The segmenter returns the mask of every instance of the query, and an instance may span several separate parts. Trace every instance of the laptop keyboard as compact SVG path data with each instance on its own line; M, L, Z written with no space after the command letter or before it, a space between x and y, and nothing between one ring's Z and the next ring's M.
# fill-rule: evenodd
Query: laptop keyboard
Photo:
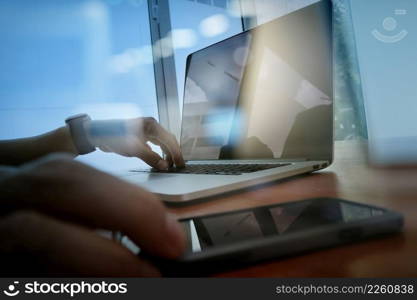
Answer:
M130 170L133 172L141 172L164 173L191 174L197 174L220 175L240 175L246 173L251 173L255 172L274 168L287 166L291 164L287 163L277 163L275 164L193 164L187 165L183 168L176 168L174 167L167 170L160 170L156 169L146 170Z

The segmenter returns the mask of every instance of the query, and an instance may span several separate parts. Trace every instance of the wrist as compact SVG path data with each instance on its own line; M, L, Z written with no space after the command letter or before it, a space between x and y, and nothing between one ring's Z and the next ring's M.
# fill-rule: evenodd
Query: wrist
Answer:
M72 140L71 134L67 126L64 126L39 136L28 139L28 147L35 150L29 151L36 157L40 157L52 153L64 152L75 156L79 154Z
M69 153L74 155L78 155L79 154L77 149L74 143L68 126L64 126L57 129L52 133L55 137L56 143L57 145L61 145L62 149L58 152L64 152Z

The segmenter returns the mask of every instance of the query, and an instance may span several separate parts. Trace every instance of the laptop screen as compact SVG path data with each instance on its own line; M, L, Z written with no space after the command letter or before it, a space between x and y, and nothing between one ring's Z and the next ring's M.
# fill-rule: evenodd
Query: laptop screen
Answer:
M187 61L181 139L182 152L186 160L221 159L268 159L272 158L291 159L332 160L333 116L332 55L331 1L322 1L237 35L189 55Z

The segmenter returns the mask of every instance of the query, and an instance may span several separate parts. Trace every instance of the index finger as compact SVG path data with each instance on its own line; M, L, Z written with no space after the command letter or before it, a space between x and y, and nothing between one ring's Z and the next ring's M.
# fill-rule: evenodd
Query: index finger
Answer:
M154 118L144 118L143 120L144 124L143 125L145 137L151 142L161 147L164 151L168 151L173 161L177 167L184 167L185 163L182 155L180 147L174 135L165 130Z

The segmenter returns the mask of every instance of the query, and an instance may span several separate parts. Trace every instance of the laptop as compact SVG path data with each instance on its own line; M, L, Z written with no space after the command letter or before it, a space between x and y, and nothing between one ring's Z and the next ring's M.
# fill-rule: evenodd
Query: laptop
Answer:
M182 203L322 169L330 165L333 157L332 9L331 1L322 1L227 39L191 54L187 58L180 144L186 164L186 168L161 171L149 169L133 169L123 175L124 179L139 185L159 195L162 200L173 203Z
M368 130L369 148L369 160L372 165L382 166L399 165L417 165L417 86L416 82L417 74L417 19L415 15L417 8L417 0L351 0L350 5L363 90L364 102Z

